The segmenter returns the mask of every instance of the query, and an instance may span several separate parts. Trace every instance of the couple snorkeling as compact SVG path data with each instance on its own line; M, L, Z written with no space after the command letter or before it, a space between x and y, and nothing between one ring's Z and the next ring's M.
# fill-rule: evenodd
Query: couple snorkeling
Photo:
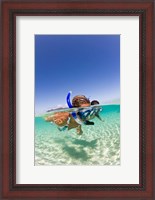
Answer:
M61 112L57 112L45 118L45 119L47 122L51 122L57 125L58 129L61 131L63 131L67 129L69 130L75 128L77 132L79 135L83 133L82 128L82 124L87 125L94 125L94 122L88 120L94 119L96 116L99 120L103 121L99 114L102 110L102 108L98 106L99 102L96 100L91 101L83 95L78 95L72 98L72 104L70 100L71 94L71 92L69 92L66 99L68 107L71 108L73 108L73 111L71 113L66 111Z

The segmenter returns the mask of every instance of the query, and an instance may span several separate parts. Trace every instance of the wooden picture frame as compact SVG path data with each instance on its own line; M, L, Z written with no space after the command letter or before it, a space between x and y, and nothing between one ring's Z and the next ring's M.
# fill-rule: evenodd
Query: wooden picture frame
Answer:
M7 0L9 1L1 1L2 19L2 35L1 39L2 43L2 51L1 55L2 59L1 76L2 76L1 87L2 91L1 92L1 107L2 111L1 120L2 129L1 134L1 143L0 143L2 155L1 162L2 187L1 194L2 199L18 199L34 198L43 199L47 198L52 199L98 199L111 198L116 199L120 198L125 199L154 199L153 178L155 174L153 170L154 155L153 148L153 114L154 110L153 103L153 75L154 71L153 66L153 33L154 27L153 23L154 5L153 1L123 1L113 2L98 0L100 1L76 1L70 2L69 0L64 2L58 1L34 1L36 0L26 1L19 0L15 1ZM21 16L27 16L88 16L139 16L140 20L140 49L139 56L140 60L139 69L140 78L139 81L140 85L139 92L140 98L139 107L140 111L139 116L140 120L139 122L140 128L139 135L140 141L139 150L140 154L139 161L139 178L140 176L139 184L57 184L16 184L16 155L16 123L19 123L16 120L16 41L16 16Z

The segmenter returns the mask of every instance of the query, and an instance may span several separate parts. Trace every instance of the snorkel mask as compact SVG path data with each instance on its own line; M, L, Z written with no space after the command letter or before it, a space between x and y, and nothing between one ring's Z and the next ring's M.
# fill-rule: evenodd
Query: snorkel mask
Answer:
M79 108L78 112L78 116L79 116L81 120L85 121L86 120L90 117L96 114L102 110L101 107L95 106L94 105L100 104L99 103L97 100L93 100L90 104L90 100L83 95L78 95L73 98L72 103L71 103L70 99L72 92L70 92L72 91L68 92L67 99L66 97L67 104L69 108L77 107L81 107L82 108ZM79 124L79 120L81 122L77 116L76 112L72 112L73 119L74 118L77 122L77 119ZM86 107L86 108L80 106L83 105L88 105L89 108ZM89 107L92 105L93 107Z

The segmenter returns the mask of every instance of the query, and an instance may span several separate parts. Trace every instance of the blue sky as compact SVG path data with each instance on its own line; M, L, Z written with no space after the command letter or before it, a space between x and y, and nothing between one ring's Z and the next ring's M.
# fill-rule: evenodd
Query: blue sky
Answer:
M35 113L43 112L55 106L60 105L65 105L66 101L66 96L68 91L72 91L72 95L82 94L90 98L90 100L97 99L101 102L109 101L120 98L120 35L35 35Z

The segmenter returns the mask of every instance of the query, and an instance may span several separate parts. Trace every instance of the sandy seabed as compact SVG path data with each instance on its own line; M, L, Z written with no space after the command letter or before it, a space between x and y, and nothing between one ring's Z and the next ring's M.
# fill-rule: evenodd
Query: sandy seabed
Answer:
M44 166L53 165L112 165L120 165L120 113L116 112L116 113L111 112L105 115L102 115L104 122L99 121L98 119L94 119L95 125L89 126L83 125L82 130L83 128L83 134L78 136L75 129L68 131L59 131L55 125L48 125L48 128L40 128L36 129L35 138L35 166L46 165Z

